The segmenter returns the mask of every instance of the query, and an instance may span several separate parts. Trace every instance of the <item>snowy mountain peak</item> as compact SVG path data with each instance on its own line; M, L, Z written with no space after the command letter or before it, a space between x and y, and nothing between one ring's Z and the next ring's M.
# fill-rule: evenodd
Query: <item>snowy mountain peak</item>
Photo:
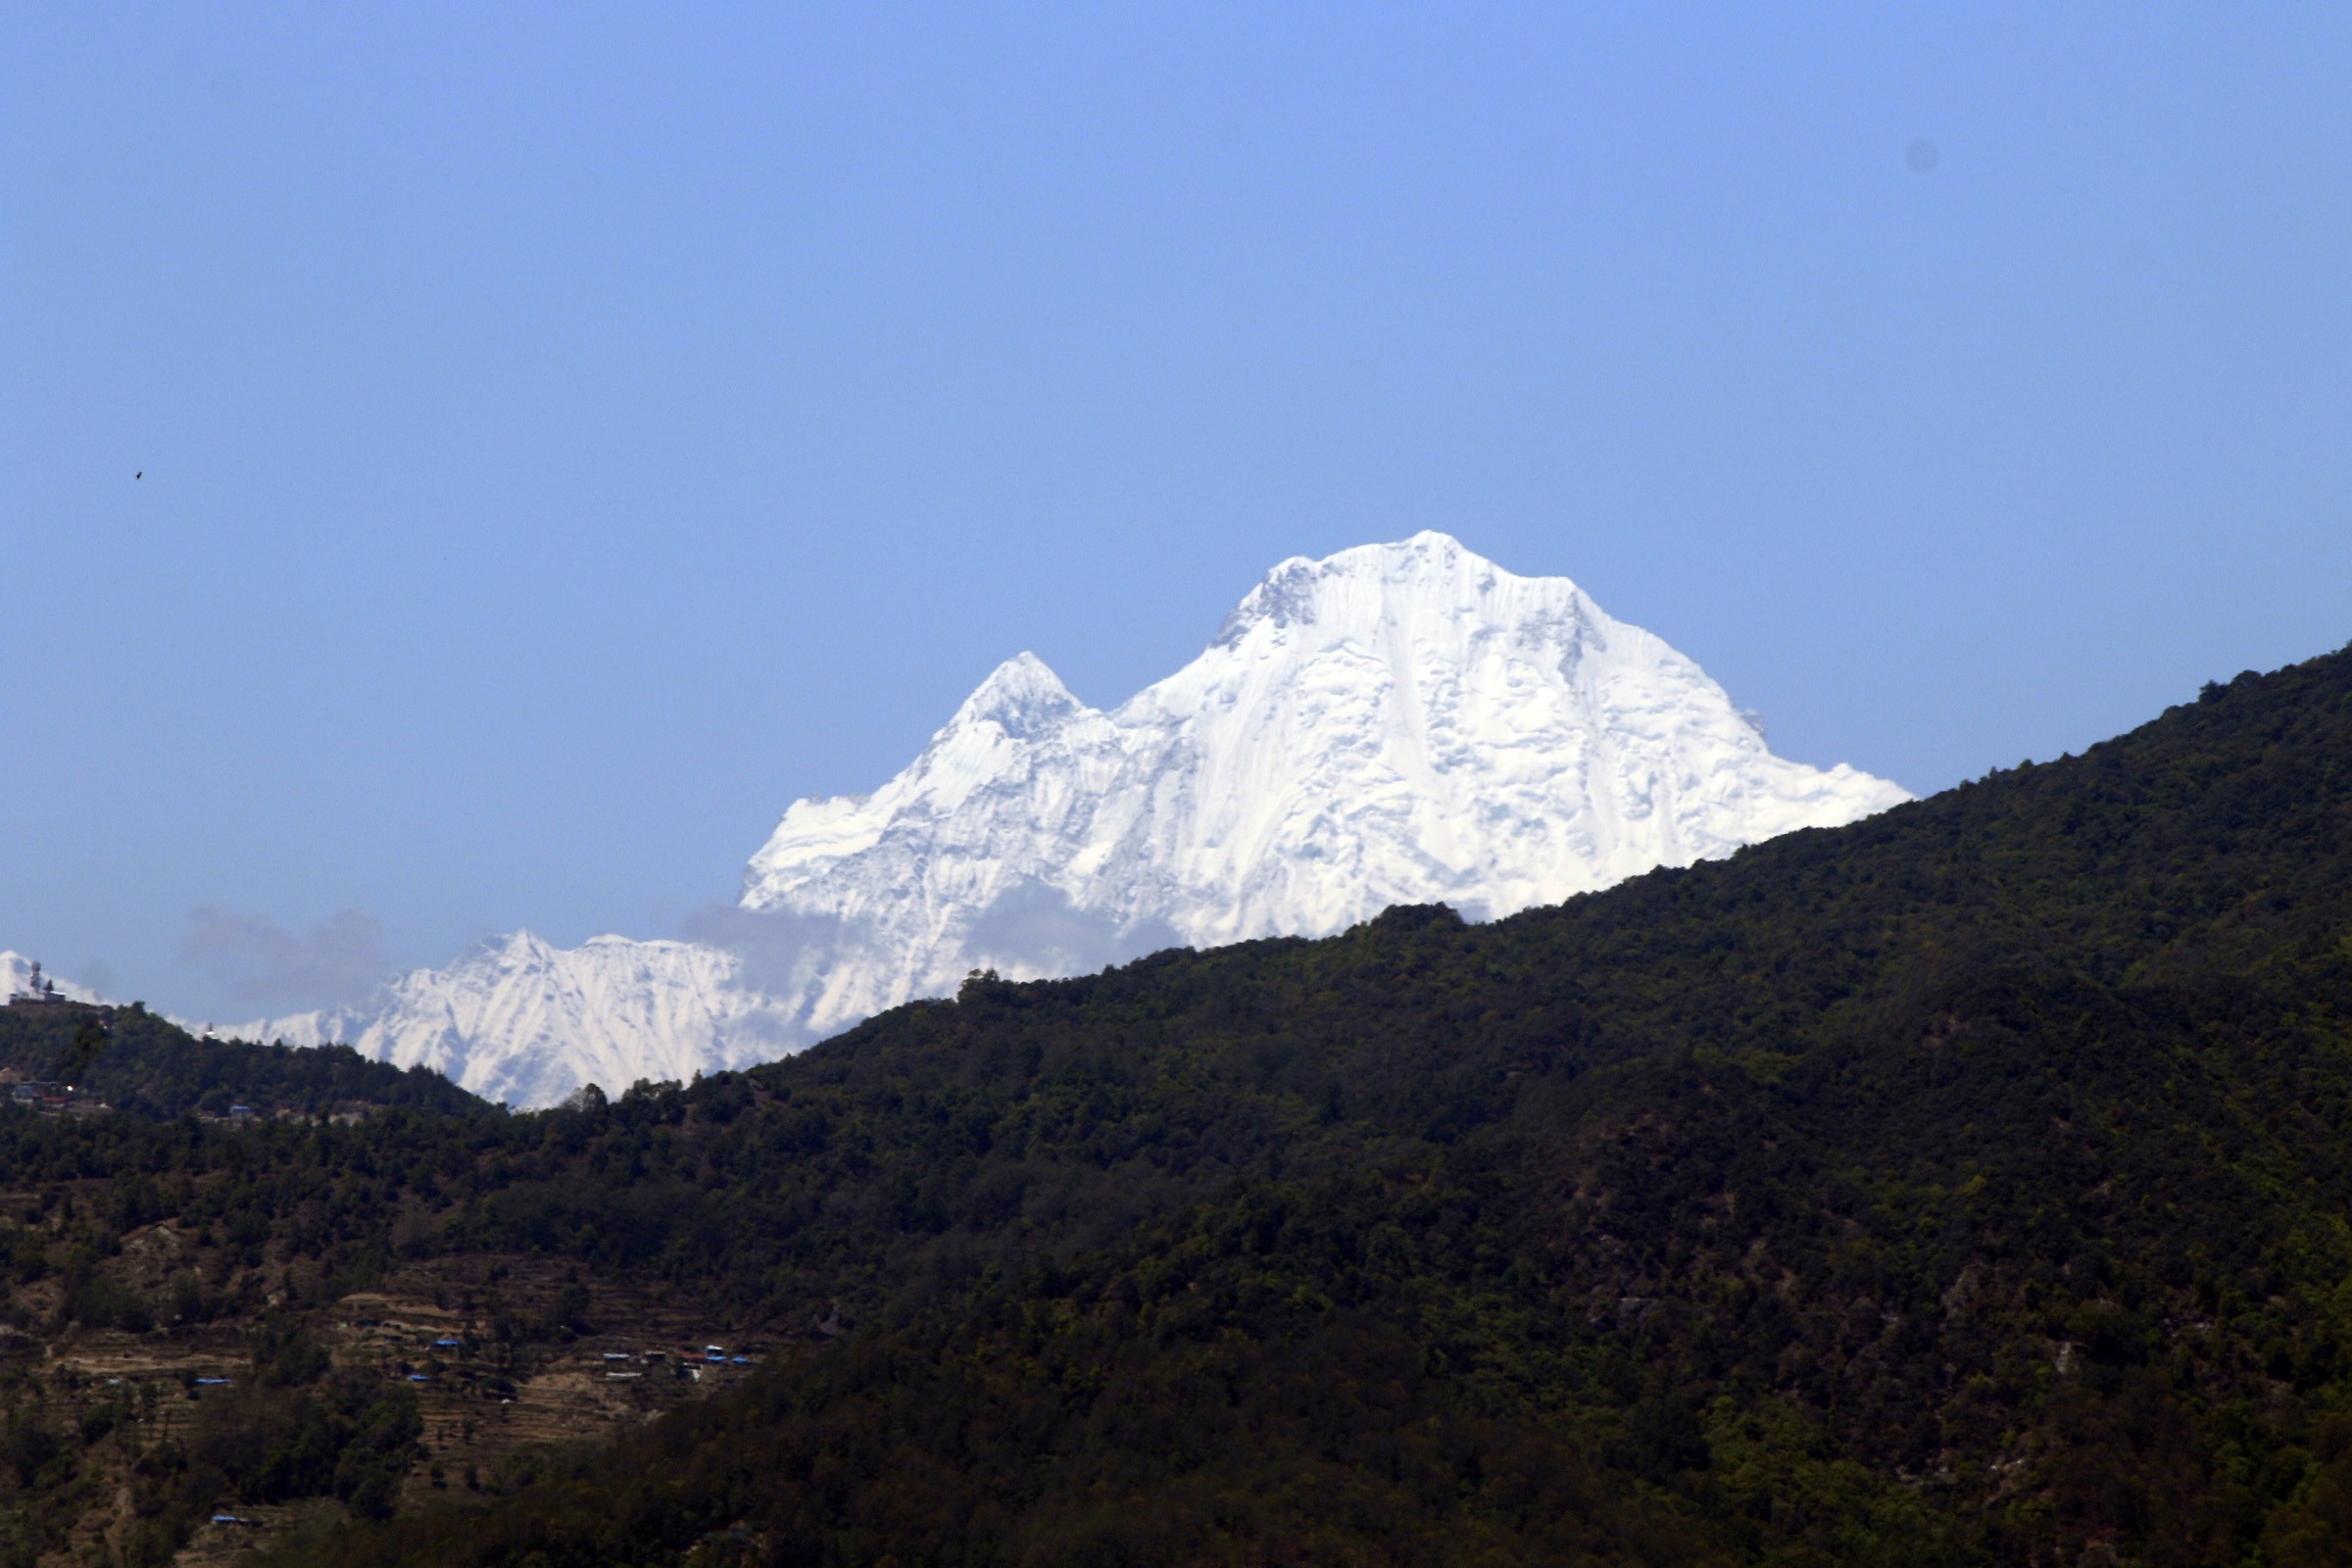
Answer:
M710 923L725 947L601 938L569 951L518 932L446 969L403 976L371 1010L253 1026L267 1038L350 1040L373 1055L437 1067L472 1090L523 1104L546 1104L590 1080L609 1088L778 1054L913 997L948 995L974 966L1021 977L1079 973L1162 946L1334 932L1398 903L1447 902L1474 918L1495 917L1803 827L1842 824L1907 799L1899 787L1842 765L1823 770L1772 756L1757 725L1697 665L1650 633L1612 619L1568 578L1516 576L1441 532L1282 563L1248 592L1200 658L1107 712L1087 707L1030 653L999 665L902 772L867 795L795 801L747 866L738 910Z
M1610 619L1569 579L1518 577L1438 531L1279 565L1250 590L1199 660L1105 714L1083 707L1034 660L1004 666L907 769L867 798L796 804L748 868L745 908L839 921L893 956L888 965L844 978L815 1016L843 1018L952 984L983 956L1013 972L1053 972L1079 947L1104 953L1172 934L1193 943L1337 930L1393 903L1444 899L1486 917L1597 887L1662 863L1686 863L1795 826L1849 820L1906 798L1897 787L1842 767L1825 772L1771 757L1755 727L1697 666L1650 634ZM1049 915L1061 945L1028 960L1005 928L1027 931Z
M1445 533L1427 529L1403 541L1350 548L1319 561L1296 556L1276 565L1228 616L1213 646L1233 647L1258 627L1319 626L1342 632L1368 632L1381 623L1423 615L1448 617L1479 613L1481 603L1508 573ZM1582 597L1567 578L1550 578L1567 595Z
M1067 689L1054 671L1032 653L1024 652L1002 663L963 703L942 734L952 733L979 724L992 724L1007 735L1020 740L1053 730L1072 715L1090 711Z

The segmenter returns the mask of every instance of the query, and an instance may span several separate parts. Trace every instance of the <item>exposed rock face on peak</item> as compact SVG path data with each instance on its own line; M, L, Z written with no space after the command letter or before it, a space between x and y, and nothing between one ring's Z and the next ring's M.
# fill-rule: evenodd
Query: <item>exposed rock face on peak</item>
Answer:
M1517 577L1439 532L1281 564L1245 597L1199 659L1110 711L1089 708L1026 652L994 670L906 770L868 795L795 802L747 868L739 914L704 933L709 945L600 940L565 952L518 935L444 970L408 975L368 1013L312 1017L285 1038L348 1038L371 1054L440 1067L469 1090L543 1104L593 1079L609 1088L778 1054L910 998L948 993L975 966L1025 978L1081 972L1158 947L1336 931L1396 904L1449 903L1470 918L1494 917L1807 826L1840 825L1907 799L1899 787L1843 765L1821 770L1772 756L1756 724L1694 663L1646 631L1611 619L1569 579Z
M1000 665L958 710L948 728L952 730L990 722L1010 736L1024 736L1053 730L1071 716L1086 710L1049 666L1031 653L1025 652Z

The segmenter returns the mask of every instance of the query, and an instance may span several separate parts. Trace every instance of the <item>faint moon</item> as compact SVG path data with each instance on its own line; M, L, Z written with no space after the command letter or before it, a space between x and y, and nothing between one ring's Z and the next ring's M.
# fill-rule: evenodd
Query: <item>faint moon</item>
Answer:
M1920 137L1910 142L1904 153L1905 166L1914 173L1925 174L1935 171L1939 161L1939 151L1934 142Z

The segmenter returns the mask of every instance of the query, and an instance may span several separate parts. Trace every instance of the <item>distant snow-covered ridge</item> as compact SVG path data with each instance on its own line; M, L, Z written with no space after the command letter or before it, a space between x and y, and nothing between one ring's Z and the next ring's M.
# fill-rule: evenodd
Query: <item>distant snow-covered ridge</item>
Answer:
M482 1098L521 1105L553 1104L588 1082L621 1089L639 1079L675 1080L775 1057L808 1042L774 998L737 983L741 960L731 952L704 945L605 936L563 950L524 930L481 945L447 968L411 970L360 1007L318 1010L220 1030L228 1036L296 1045L348 1044L371 1059L434 1069Z
M434 1066L470 1090L518 1104L549 1104L591 1080L610 1088L774 1057L908 999L947 994L975 966L1028 978L1086 972L1154 948L1339 931L1396 903L1445 902L1487 919L1805 827L1845 824L1909 798L1899 787L1842 764L1825 771L1772 756L1758 728L1696 664L1649 633L1610 618L1569 579L1514 576L1438 532L1280 564L1235 609L1212 644L1187 667L1106 712L1082 704L1031 654L1012 659L987 678L908 767L870 795L796 802L749 864L737 911L691 944L604 937L567 951L523 933L486 945L448 969L406 974L364 1008L248 1024L237 1033L301 1042L344 1039L378 1059Z

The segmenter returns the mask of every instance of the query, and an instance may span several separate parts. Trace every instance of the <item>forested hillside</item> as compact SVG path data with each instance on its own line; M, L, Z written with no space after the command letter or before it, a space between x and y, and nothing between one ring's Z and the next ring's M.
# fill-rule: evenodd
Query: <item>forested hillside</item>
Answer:
M11 1430L46 1433L0 1480L21 1548L161 1561L206 1506L285 1508L249 1539L290 1562L354 1564L1459 1562L2322 1564L2352 1557L2352 656L2239 680L2088 754L1479 928L1437 908L1397 909L1338 939L1166 954L1091 979L1023 986L975 977L956 1002L906 1006L787 1062L517 1118L414 1107L227 1131L128 1113L4 1124L20 1330L48 1359L10 1372ZM618 1444L521 1450L460 1482L459 1458L581 1345L640 1346L680 1303L765 1354L650 1424L614 1418ZM50 1373L98 1333L126 1365L197 1331L128 1261L160 1231L193 1282L176 1299L244 1335L256 1387L196 1394L178 1424L135 1405L98 1427ZM354 1308L407 1280L450 1320L447 1355L422 1373L354 1338Z
M72 1086L74 1103L125 1110L146 1119L188 1115L222 1117L241 1104L251 1115L330 1115L397 1105L459 1114L493 1114L493 1108L427 1069L400 1069L365 1059L347 1047L301 1050L194 1038L136 1004L122 1008L69 1005L0 1009L0 1073L16 1081Z

